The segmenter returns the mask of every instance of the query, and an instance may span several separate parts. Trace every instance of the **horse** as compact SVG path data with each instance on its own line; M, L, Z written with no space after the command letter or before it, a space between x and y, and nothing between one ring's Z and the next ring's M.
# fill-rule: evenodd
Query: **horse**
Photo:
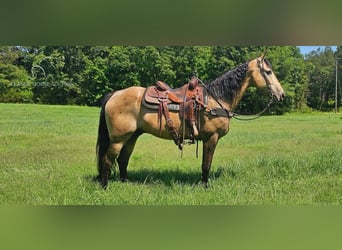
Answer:
M98 176L103 188L106 189L108 184L108 179L114 164L119 166L120 178L123 182L127 181L127 168L130 157L134 149L137 139L144 133L148 133L160 138L169 140L173 139L164 117L158 117L158 110L148 108L142 104L144 95L146 88L138 86L134 86L116 91L109 95L103 103L100 113L96 149ZM198 85L207 92L207 104L200 110L199 115L198 133L196 135L196 140L202 141L202 163L201 168L202 172L201 179L203 184L207 187L212 162L216 146L219 140L229 132L229 126L232 115L232 111L238 104L246 90L250 86L254 86L260 89L267 89L273 99L281 102L285 96L285 92L273 71L270 63L263 55L252 60L246 62L227 72L210 82ZM182 121L177 112L170 112L169 115L175 129L179 131L183 128ZM186 138L190 138L189 131L185 135Z

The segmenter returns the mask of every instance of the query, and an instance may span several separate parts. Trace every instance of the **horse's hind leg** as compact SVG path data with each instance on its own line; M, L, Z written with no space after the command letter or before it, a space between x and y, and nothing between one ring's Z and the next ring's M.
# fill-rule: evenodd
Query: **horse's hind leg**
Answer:
M121 181L125 182L127 179L127 168L130 157L134 149L136 142L138 138L142 133L137 131L137 132L132 135L126 143L121 150L120 154L117 160L119 167L120 173L120 177Z
M113 160L112 162L107 156L107 154L106 154L102 157L101 162L102 160L101 167L99 170L101 184L104 189L108 188L107 187L108 181L108 179L111 173L111 168L113 164Z
M109 145L107 152L104 156L102 160L103 166L101 169L100 176L101 174L101 180L102 186L105 190L108 184L108 179L110 175L111 171L111 168L115 162L123 146L123 143L113 143Z

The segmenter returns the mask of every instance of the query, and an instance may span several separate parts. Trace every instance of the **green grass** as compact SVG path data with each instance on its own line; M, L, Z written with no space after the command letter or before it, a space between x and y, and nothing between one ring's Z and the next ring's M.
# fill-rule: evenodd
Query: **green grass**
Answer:
M108 188L105 192L94 178L97 174L95 159L95 146L99 112L99 108L70 106L26 105L20 104L0 104L0 204L292 204L342 204L342 114L307 114L263 117L255 121L245 122L232 120L230 133L220 141L215 154L211 172L210 188L205 189L199 184L201 157L195 158L195 146L186 147L182 159L179 151L172 141L161 140L146 134L139 139L128 167L129 183L118 182L118 171L111 177ZM159 154L161 148L163 153Z

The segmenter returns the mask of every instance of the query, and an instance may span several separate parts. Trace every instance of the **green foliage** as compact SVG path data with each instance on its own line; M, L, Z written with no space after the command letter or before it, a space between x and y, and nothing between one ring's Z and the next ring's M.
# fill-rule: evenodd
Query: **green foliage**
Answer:
M4 64L0 62L0 102L12 102L28 103L32 102L33 93L32 92L32 87L31 82L28 75L27 75L26 71L14 65L10 64Z
M317 51L310 54L305 58L301 55L298 48L294 46L248 46L244 47L234 46L167 46L163 47L149 46L2 46L0 50L0 91L0 102L27 102L59 104L98 105L101 98L106 93L131 86L150 86L158 80L165 81L173 87L179 87L188 81L191 76L195 74L205 82L215 79L226 71L238 65L261 55L268 49L267 56L273 65L273 69L286 91L286 98L284 102L273 106L272 113L282 114L287 112L309 110L307 109L330 110L334 105L334 57L342 54L340 46L335 55L329 47L322 51ZM240 104L238 111L245 113L256 113L265 107L268 97L253 89L249 89ZM339 91L339 101L341 96Z
M308 101L309 106L315 109L327 111L332 109L334 107L335 87L335 57L336 57L330 47L326 47L323 51L320 50L309 53L307 60L311 63L310 78L310 83L308 87L309 92Z

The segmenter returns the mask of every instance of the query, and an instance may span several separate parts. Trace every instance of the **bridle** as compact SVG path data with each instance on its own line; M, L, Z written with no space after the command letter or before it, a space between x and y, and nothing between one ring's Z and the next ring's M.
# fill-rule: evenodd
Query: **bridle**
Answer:
M237 113L233 111L229 111L234 115L232 117L238 120L245 121L254 120L261 117L270 107L273 102L274 98L273 93L270 93L270 99L268 103L263 110L253 115L246 115ZM269 87L271 84L267 76L271 74L272 74L272 70L267 70L264 68L265 56L265 55L260 59L262 60L257 59L257 64L259 68L260 72L264 79L269 89L271 89ZM244 118L239 118L241 117L246 117ZM265 62L268 64L270 63Z

